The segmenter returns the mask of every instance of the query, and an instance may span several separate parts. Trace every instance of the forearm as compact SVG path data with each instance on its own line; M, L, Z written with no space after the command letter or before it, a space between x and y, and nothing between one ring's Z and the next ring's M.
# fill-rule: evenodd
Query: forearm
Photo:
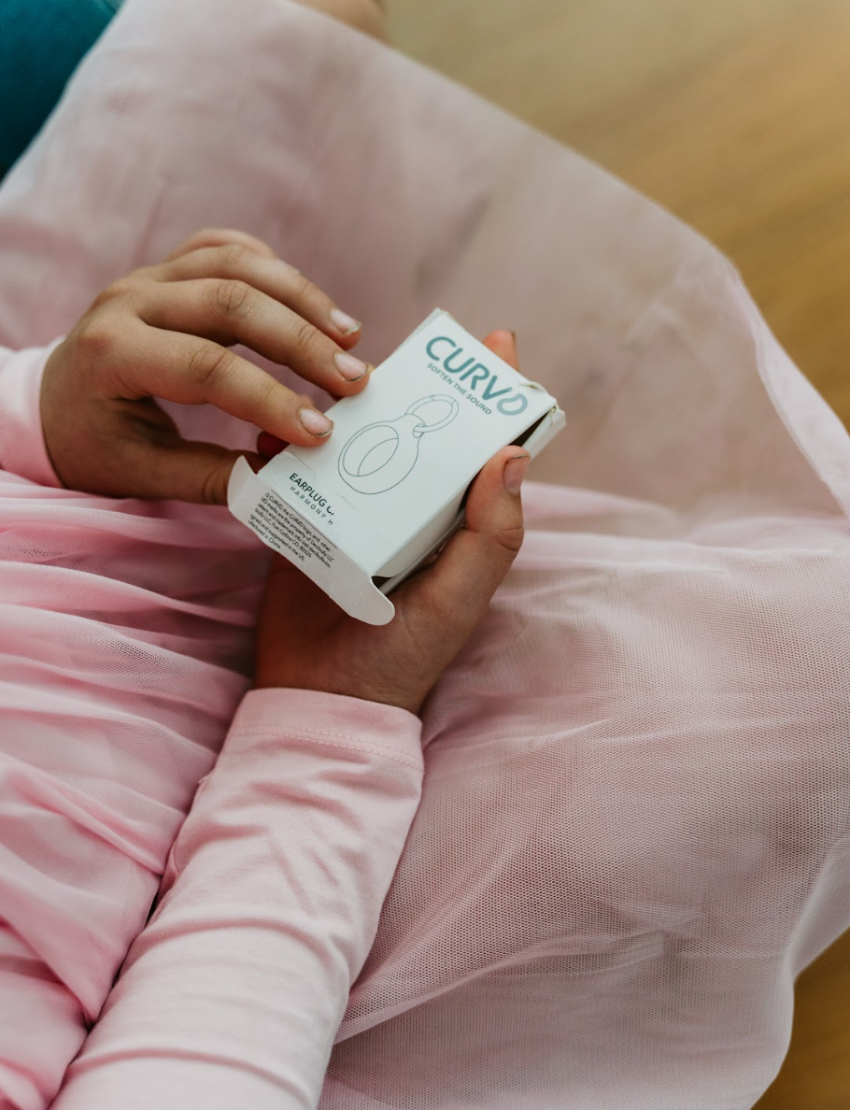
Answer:
M131 950L124 972L55 1106L62 1110L148 1107L301 1108L316 1106L333 1041L351 989L374 939L379 914L419 799L422 772L418 721L407 712L352 699L269 689L248 695L214 771L204 782L172 852L157 913Z

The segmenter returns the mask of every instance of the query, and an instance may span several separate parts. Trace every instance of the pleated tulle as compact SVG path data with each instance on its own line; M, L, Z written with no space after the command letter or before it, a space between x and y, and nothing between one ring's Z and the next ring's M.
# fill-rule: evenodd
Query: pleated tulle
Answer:
M841 425L778 347L727 261L677 221L585 161L397 54L316 14L277 0L129 0L42 135L0 190L0 341L11 348L45 344L69 328L103 284L163 255L199 226L237 226L262 237L364 321L363 355L377 361L437 304L480 335L497 326L517 329L523 369L558 395L570 427L540 462L525 496L530 530L525 549L479 630L427 703L425 795L384 912L376 946L350 1000L322 1100L323 1110L745 1110L776 1074L789 1041L794 974L850 924L850 444ZM1 914L96 1014L127 945L144 921L170 841L249 681L251 632L265 557L221 510L116 502L43 488L0 474ZM202 408L178 414L185 431L247 446L254 431Z

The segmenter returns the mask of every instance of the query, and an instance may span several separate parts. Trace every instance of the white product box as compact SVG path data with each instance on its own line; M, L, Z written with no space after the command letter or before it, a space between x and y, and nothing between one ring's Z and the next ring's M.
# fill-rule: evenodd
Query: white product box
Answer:
M349 614L374 626L389 623L395 612L388 594L446 541L463 520L463 502L468 487L483 465L503 446L519 442L534 456L566 425L556 401L540 386L527 380L459 326L447 313L436 311L374 373L362 394L339 401L327 412L336 424L330 440L314 448L288 447L255 475L244 458L236 462L227 496L231 512L270 547L287 557Z

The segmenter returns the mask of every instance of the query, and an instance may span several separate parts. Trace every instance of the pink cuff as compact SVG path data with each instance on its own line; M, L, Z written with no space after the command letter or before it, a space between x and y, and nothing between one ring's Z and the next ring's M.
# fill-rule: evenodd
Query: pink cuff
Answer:
M16 353L0 347L0 468L43 486L60 487L60 482L50 461L43 435L40 413L40 392L42 376L47 359L60 341L48 347L27 349Z
M304 690L269 688L251 691L244 698L237 712L222 755L232 756L236 751L244 752L256 739L283 738L301 738L340 747L368 749L400 762L420 768L423 764L420 719L404 709L345 696Z

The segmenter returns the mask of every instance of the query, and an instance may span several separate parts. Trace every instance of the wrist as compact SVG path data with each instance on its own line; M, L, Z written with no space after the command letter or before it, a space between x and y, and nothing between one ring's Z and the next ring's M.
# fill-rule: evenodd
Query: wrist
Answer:
M280 676L258 668L253 687L254 691L273 691L333 698L340 698L403 711L418 717L428 691L422 693L360 683L326 680L320 684L307 680L287 681Z
M13 351L0 350L0 466L7 471L46 487L57 487L61 486L47 449L41 411L41 387L46 365L58 342L50 347Z

